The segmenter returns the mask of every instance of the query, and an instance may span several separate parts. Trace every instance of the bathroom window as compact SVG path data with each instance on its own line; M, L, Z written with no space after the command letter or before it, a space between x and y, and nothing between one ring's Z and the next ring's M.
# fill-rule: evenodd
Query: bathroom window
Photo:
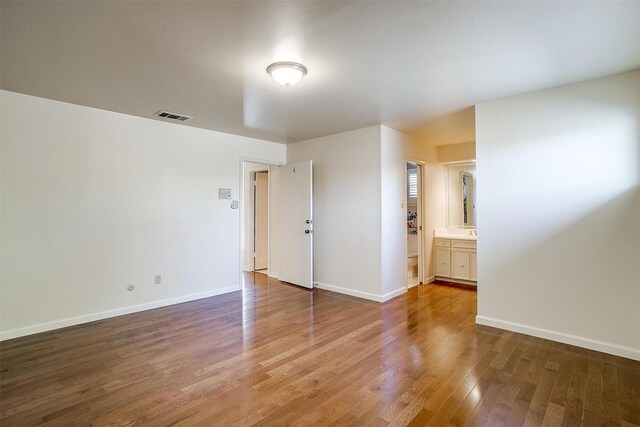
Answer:
M417 198L418 196L418 186L417 173L417 169L409 169L408 172L408 180L409 198Z

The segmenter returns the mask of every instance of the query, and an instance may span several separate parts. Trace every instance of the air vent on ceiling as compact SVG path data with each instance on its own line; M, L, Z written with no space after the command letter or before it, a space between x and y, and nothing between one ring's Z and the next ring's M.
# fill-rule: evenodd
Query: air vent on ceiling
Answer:
M192 116L188 116L180 114L170 112L166 111L159 111L153 115L163 118L180 121L185 121L193 118Z

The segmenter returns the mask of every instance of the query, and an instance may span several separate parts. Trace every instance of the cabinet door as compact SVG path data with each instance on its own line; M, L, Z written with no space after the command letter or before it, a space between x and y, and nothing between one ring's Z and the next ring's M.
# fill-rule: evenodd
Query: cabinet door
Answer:
M468 251L464 251L454 250L452 258L453 266L453 278L468 280L470 279L470 268L469 264L470 259L470 255Z
M435 267L436 276L445 277L451 277L450 258L450 249L436 249L436 269Z
M477 281L477 253L475 252L470 252L470 260L469 264L470 270L470 280L475 281Z

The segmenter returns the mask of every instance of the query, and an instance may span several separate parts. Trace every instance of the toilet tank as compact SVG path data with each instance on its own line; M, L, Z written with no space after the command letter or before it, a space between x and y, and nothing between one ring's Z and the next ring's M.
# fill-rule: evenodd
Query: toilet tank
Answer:
M418 254L418 236L416 235L411 235L407 236L407 255L408 257L417 256Z

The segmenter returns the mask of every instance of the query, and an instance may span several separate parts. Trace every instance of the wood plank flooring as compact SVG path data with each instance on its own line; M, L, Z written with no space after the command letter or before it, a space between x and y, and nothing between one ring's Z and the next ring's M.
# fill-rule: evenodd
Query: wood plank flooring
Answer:
M3 427L39 425L129 425L232 426L265 425L441 426L445 425L492 426L587 425L640 426L640 363L528 336L475 325L476 292L431 284L412 288L407 295L379 304L320 290L308 291L281 284L261 274L246 274L244 291L101 321L3 342L1 346L0 423Z

